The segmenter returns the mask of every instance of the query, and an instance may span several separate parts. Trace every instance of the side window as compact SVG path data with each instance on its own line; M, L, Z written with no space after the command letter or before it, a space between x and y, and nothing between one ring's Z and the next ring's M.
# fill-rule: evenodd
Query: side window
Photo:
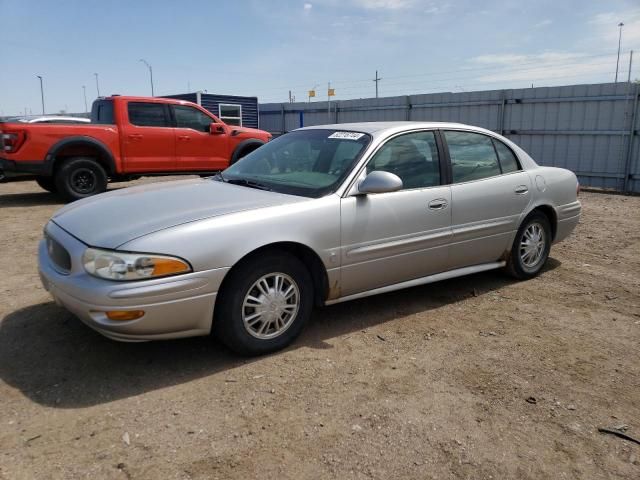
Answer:
M512 150L499 140L493 139L494 145L497 151L501 167L503 173L508 173L520 170L519 163Z
M222 121L228 125L242 126L242 109L241 105L229 104L219 104L219 117Z
M202 132L209 132L210 124L214 122L214 119L208 116L195 108L187 106L173 106L174 113L176 121L176 128L187 128Z
M133 125L151 127L171 127L171 126L167 118L164 104L156 103L130 102L128 105L128 110L129 122Z
M396 174L403 182L403 189L409 189L422 188L440 185L440 167L436 141L434 131L410 133L396 137L384 144L367 165L367 173L376 170L385 171Z
M464 182L486 178L502 174L501 173L500 167L492 141L490 137L477 133L457 131L445 131L444 134L448 147L451 160L453 183L457 183Z

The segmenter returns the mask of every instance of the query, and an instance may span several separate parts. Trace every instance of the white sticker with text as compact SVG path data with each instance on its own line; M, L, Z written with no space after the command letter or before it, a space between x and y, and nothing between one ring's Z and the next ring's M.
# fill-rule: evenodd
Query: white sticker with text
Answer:
M355 132L337 131L332 134L327 138L332 139L338 139L355 140L359 140L362 136L363 138L364 134Z

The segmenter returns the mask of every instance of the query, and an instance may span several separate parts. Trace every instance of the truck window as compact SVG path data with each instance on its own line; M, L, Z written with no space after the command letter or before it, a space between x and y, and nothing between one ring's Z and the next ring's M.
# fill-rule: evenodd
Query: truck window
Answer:
M173 106L176 123L176 128L187 128L202 132L208 133L210 128L210 124L215 122L214 119L208 116L199 110L195 108L187 106Z
M91 123L102 124L106 124L110 125L115 124L114 115L113 100L97 100L92 104L91 119Z
M132 125L150 127L172 127L167 117L164 104L159 103L133 102L128 102L128 111L129 121Z

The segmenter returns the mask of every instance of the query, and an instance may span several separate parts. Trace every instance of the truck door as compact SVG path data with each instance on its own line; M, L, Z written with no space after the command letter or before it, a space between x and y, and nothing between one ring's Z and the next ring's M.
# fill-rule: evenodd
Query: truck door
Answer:
M171 105L174 115L176 128L175 129L177 169L184 171L216 171L225 169L229 164L230 157L229 146L229 135L228 130L223 124L195 107L184 105ZM217 127L211 128L211 123L220 123Z
M175 141L175 136L168 105L160 102L127 102L127 121L121 126L122 138L122 148L125 170L129 172L167 172L176 170Z

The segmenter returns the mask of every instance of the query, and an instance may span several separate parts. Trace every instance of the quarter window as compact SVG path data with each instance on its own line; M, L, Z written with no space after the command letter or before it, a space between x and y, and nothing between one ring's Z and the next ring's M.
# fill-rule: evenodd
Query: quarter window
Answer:
M222 121L228 125L242 126L242 109L241 105L229 104L219 104L219 116Z
M154 103L130 102L128 105L128 111L129 121L132 125L150 127L171 127L167 118L164 104Z
M173 106L176 123L176 128L187 128L202 132L209 132L210 124L214 122L214 120L199 110L195 108L187 106Z
M493 139L494 145L498 154L499 159L502 170L502 173L508 173L520 170L519 163L512 150L499 140Z
M501 170L491 138L484 135L470 132L454 131L445 131L444 134L449 151L451 162L453 182L455 183L466 182L495 176L501 174Z
M403 189L411 189L435 186L440 184L440 171L438 151L434 131L411 133L399 136L390 140L376 153L367 166L367 174L374 170L391 172L401 178L403 184Z

